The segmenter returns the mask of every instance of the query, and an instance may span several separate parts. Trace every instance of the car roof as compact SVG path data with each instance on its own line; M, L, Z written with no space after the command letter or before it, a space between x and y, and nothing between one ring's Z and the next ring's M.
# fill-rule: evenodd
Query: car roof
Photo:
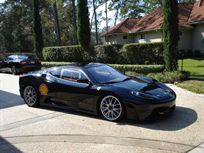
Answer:
M70 68L85 69L86 69L91 67L102 66L106 64L98 63L72 63L74 64L69 64L65 66L60 66L60 68L65 68L63 69Z

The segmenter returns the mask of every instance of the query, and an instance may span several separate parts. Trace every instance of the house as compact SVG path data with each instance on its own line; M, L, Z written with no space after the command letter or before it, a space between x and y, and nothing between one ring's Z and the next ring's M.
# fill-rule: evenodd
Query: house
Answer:
M161 6L149 14L140 19L129 18L112 27L108 32L102 35L106 44L117 44L138 43L148 43L161 42L163 41L162 34L163 15ZM194 4L192 3L180 3L178 7L179 27L180 32L179 49L190 50L195 50L204 51L204 0L200 0Z

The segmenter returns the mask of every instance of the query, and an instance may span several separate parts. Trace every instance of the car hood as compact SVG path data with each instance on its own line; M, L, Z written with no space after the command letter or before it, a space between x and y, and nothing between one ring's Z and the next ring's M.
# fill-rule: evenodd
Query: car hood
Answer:
M111 85L117 88L122 88L131 91L143 93L150 95L153 95L159 98L169 98L171 97L173 92L172 91L170 88L166 87L164 86L166 85L160 86L161 82L159 85L157 81L150 78L137 77L123 82L118 82Z

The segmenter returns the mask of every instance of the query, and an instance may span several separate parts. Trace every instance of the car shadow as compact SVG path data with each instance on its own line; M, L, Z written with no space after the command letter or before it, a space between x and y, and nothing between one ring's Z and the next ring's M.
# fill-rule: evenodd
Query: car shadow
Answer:
M151 115L147 120L141 121L130 119L125 119L122 121L115 124L120 125L128 125L140 127L148 129L156 130L169 131L177 131L186 128L191 125L196 121L198 117L196 111L192 109L184 107L177 106L174 112L168 115L160 116ZM69 110L58 108L46 106L41 106L37 109L44 109L61 112L74 115L78 115L96 119L103 120L100 116L98 116L82 112L75 111L73 110Z
M8 92L0 90L0 109L3 109L16 106L25 104L22 98L18 95Z
M115 124L122 125L128 125L140 127L148 129L158 130L169 131L176 131L181 130L191 125L196 121L198 117L196 111L190 108L183 107L179 106L177 106L174 112L168 115L162 116L152 116L143 122L131 119L126 119L120 122L119 122ZM4 91L0 90L0 109L3 109L16 106L23 105L25 104L22 98L18 95ZM45 109L54 111L61 112L68 114L78 115L103 120L100 116L98 116L82 112L78 112L78 111L64 109L47 106L41 106L35 109Z
M177 131L186 128L191 125L196 121L198 117L196 111L192 109L184 107L178 106L177 106L174 112L171 113L163 116L155 115L150 116L147 120L143 121L136 121L128 119L123 121L117 124L124 125L131 125L140 127L148 129L156 130L169 131Z

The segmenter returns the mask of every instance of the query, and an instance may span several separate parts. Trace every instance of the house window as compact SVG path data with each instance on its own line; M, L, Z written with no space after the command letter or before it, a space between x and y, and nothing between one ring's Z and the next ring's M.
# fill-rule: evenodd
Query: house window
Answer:
M143 34L141 34L140 37L140 39L145 39L145 35Z
M127 39L127 36L123 36L123 39Z

